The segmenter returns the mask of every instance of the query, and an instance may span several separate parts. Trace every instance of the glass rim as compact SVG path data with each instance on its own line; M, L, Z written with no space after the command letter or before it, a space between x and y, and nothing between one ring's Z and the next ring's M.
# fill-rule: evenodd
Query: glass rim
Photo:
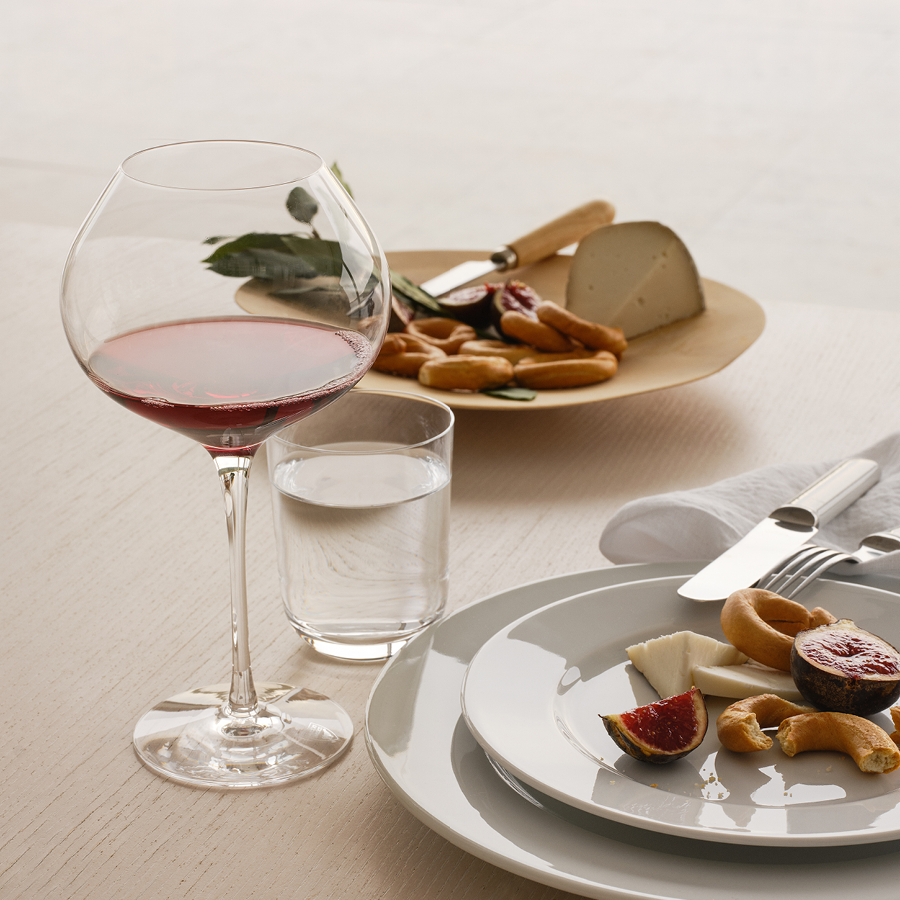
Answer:
M304 422L305 420L291 424L267 438L266 443L276 442L285 447L316 452L325 452L337 456L374 456L402 450L410 450L425 446L443 439L453 430L455 423L455 416L451 408L439 400L418 393L366 388L353 388L344 396L374 395L406 400L414 400L443 410L450 418L444 429L428 438L416 442L393 447L387 452L384 448L368 450L340 450L329 448L325 450L320 446L302 443L283 437L283 433ZM335 403L340 403L340 397Z
M220 193L257 190L280 187L305 181L326 167L321 156L313 151L294 145L279 142L248 139L231 139L223 138L172 142L146 147L127 156L118 166L118 171L126 178L137 183L164 190L195 191L202 193ZM224 146L223 145L263 148L294 152L316 162L315 166L309 171L295 177L278 179L256 184L247 184L230 187L194 187L167 183L163 180L140 177L129 170L130 164L139 159L159 152L176 148Z

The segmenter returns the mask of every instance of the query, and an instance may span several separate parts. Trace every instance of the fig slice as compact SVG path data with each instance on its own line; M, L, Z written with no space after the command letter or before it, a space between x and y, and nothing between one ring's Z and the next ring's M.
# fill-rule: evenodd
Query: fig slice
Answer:
M513 311L519 312L537 321L537 307L543 302L538 293L521 281L511 280L494 291L491 304L491 322L498 330L500 319L504 312Z
M695 687L689 691L621 713L601 717L608 733L620 749L637 760L657 764L665 764L684 757L701 744L707 730L708 718L705 702L702 693Z
M440 306L446 315L477 328L489 326L491 318L491 306L494 295L498 290L502 290L503 284L487 283L457 290L438 300Z
M791 674L799 691L806 700L823 710L865 716L887 708L900 699L900 652L885 640L860 628L848 618L800 632L795 637L791 652Z

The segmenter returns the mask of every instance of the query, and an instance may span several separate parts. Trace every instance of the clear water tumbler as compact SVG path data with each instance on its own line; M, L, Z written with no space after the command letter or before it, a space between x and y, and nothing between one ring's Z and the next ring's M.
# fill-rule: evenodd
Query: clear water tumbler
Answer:
M282 597L290 624L320 653L341 659L362 661L388 658L416 634L441 616L447 600L453 413L446 405L422 396L396 392L353 390L329 407L268 439L267 454L272 492Z

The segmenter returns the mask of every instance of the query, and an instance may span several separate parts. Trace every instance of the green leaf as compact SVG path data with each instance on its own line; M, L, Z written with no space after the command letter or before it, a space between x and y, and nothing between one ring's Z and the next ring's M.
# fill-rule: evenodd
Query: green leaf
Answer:
M338 284L331 284L327 285L307 285L283 288L279 287L271 291L270 295L287 301L298 302L304 302L327 303L332 304L338 301L346 302L348 298L345 290Z
M336 160L331 167L331 171L350 197L353 198L353 193L349 185L344 178Z
M517 401L530 401L535 399L537 395L536 390L519 387L510 387L491 390L485 390L480 393L501 399Z
M220 246L210 256L203 260L213 272L230 277L253 277L274 281L287 281L312 278L320 276L338 277L342 270L342 258L340 244L336 241L324 240L292 234L249 233Z
M223 240L227 240L227 236L213 236L204 240L202 244L207 244L212 245L216 244Z
M318 204L308 192L303 187L295 187L290 192L287 199L286 204L288 211L293 218L305 224L311 224L312 219L318 211Z
M404 276L390 269L391 284L394 293L415 306L444 317L448 316L436 299Z
M278 249L283 247L282 235L267 233L249 233L228 242L219 247L208 257L201 262L208 263L215 263L228 256L256 248ZM211 239L207 239L204 243L211 243Z
M339 277L343 269L343 258L341 246L339 241L293 235L284 235L284 246L293 254L303 259L319 276Z

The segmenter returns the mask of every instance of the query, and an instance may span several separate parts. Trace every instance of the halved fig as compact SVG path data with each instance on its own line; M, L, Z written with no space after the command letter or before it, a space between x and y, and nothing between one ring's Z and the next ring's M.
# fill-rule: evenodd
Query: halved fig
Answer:
M798 689L804 698L823 710L865 716L887 708L900 699L900 652L885 640L858 627L849 618L797 633L791 652L791 673Z
M395 295L391 295L391 312L388 331L394 333L403 332L406 327L415 317L415 311Z
M491 319L491 306L494 295L503 288L503 284L485 284L459 289L442 298L438 301L447 316L451 317L477 328L489 326Z
M618 714L601 716L607 731L618 746L631 757L643 762L663 764L682 758L701 744L707 730L708 718L705 702L702 693L695 687L687 692Z
M499 329L500 316L509 311L517 311L537 320L537 307L543 302L541 297L531 288L522 282L513 280L501 286L493 293L490 314L492 324Z

